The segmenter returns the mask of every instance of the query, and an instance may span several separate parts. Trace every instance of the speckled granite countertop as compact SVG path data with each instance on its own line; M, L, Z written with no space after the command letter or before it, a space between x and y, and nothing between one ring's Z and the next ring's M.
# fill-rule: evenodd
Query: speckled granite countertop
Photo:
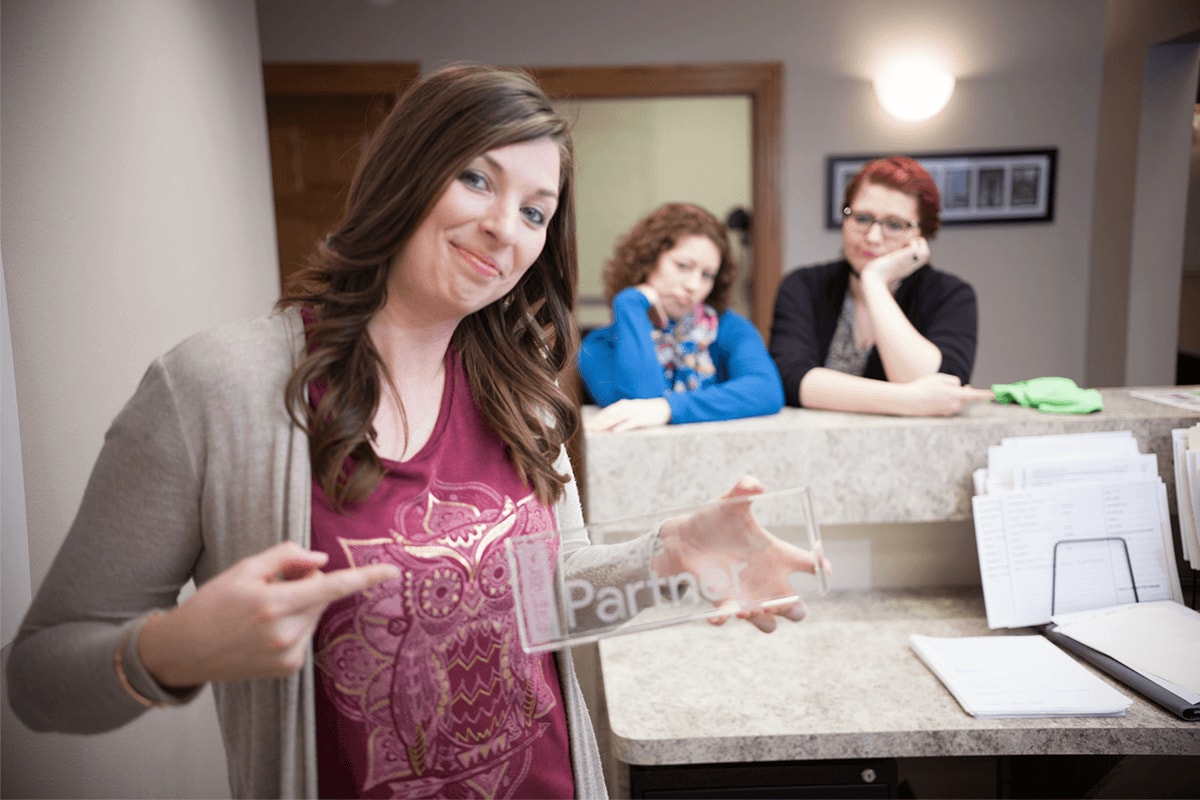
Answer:
M1100 675L1134 700L1125 717L981 720L968 715L906 644L911 633L945 636L1032 634L1031 629L989 632L979 590L840 592L810 599L808 619L765 636L745 622L718 627L701 622L606 639L599 646L614 757L627 764L652 765L796 760L1047 754L1121 754L1200 755L1200 725L1180 720L1119 683Z
M998 403L978 404L951 418L906 418L786 408L777 415L733 421L670 426L619 433L588 433L585 438L585 482L588 520L600 522L659 509L707 501L723 493L743 474L755 474L770 490L809 485L820 524L852 524L970 520L973 471L987 465L987 449L1005 437L1129 429L1139 441L1141 452L1156 453L1171 508L1175 507L1171 430L1196 424L1200 414L1129 395L1130 389L1101 389L1105 409L1091 415L1059 415ZM584 408L585 418L596 412L595 406Z

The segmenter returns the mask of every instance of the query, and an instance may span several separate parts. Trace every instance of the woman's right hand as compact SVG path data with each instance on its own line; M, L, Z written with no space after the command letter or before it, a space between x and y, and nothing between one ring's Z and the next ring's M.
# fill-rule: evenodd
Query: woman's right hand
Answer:
M898 384L902 389L905 404L897 413L909 416L952 416L958 414L969 404L993 400L995 395L989 390L973 388L969 384L963 385L958 377L943 373L933 373L903 384Z
M312 635L325 608L334 601L400 575L395 565L378 564L323 573L320 568L329 560L327 554L308 550L286 541L250 557L245 558L201 586L194 595L166 613L150 617L143 626L138 642L139 655L148 672L163 686L171 688L191 687L210 681L226 681L287 676L304 664Z
M653 326L660 329L665 329L669 322L669 318L662 305L661 300L656 289L646 283L634 287L646 297L650 304L647 314Z
M671 409L667 399L661 398L629 398L620 400L605 407L589 420L586 427L589 432L616 431L624 431L664 425L670 421Z

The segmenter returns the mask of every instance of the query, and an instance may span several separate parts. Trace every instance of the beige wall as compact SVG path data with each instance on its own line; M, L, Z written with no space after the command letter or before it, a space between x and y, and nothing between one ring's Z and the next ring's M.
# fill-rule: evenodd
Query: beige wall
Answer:
M259 49L253 0L83 0L77 1L5 0L0 10L0 74L3 103L0 136L3 193L0 199L0 239L12 342L17 405L3 407L6 420L19 413L20 452L8 438L3 442L5 473L23 461L30 569L35 589L64 537L109 423L133 390L151 359L196 330L269 311L278 287ZM207 694L180 712L152 712L119 732L97 737L31 734L3 708L1 794L6 797L228 797L226 774L211 698Z

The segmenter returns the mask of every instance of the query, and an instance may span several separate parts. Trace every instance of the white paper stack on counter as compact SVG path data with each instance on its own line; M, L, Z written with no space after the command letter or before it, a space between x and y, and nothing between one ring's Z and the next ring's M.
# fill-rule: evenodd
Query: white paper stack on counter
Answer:
M1200 570L1200 422L1190 428L1172 430L1176 498L1183 556L1193 570Z
M990 628L1035 626L1049 623L1053 614L1113 606L1124 603L1183 599L1175 559L1165 483L1159 477L1155 455L1141 453L1131 431L1106 432L1006 438L988 450L988 467L975 475L975 486L982 491L973 498L974 524L988 624Z
M988 450L988 467L975 473L974 522L988 624L992 628L1039 627L1045 638L1183 718L1200 721L1200 615L1183 605L1165 484L1160 480L1155 455L1141 453L1130 431L1008 438ZM1185 553L1191 559L1200 557L1196 511L1200 508L1200 426L1174 433L1175 478ZM1084 681L1044 687L1066 707L1071 697L1086 697ZM996 636L995 648L1013 647L1003 640L1024 637ZM993 678L1009 667L991 667ZM1023 660L1037 656L1013 654Z
M1085 716L1122 716L1132 701L1089 671L1045 638L1035 635L999 635L983 637L932 637L915 634L909 638L912 649L947 688L965 711L978 718Z
M1181 408L1186 410L1200 412L1200 387L1176 387L1167 389L1150 389L1130 390L1130 396L1148 400L1165 405Z

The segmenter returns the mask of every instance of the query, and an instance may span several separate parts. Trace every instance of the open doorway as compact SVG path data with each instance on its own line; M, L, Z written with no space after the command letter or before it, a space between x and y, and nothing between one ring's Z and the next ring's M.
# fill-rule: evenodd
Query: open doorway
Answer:
M777 180L782 171L782 64L777 62L745 63L596 67L532 68L528 69L550 97L571 102L601 99L614 101L655 98L741 97L749 102L750 177L750 215L752 219L747 245L754 258L746 276L749 282L748 315L765 339L769 332L775 294L782 272L781 217ZM727 210L712 208L712 212L720 217Z
M1184 248L1183 271L1181 280L1176 385L1200 385L1200 78L1198 78L1197 94L1192 121L1192 132Z
M695 203L724 221L737 209L750 214L752 180L750 98L734 96L597 99L557 102L572 121L575 150L579 283L575 314L581 332L610 324L612 315L604 294L603 272L618 240L643 216L667 201ZM738 283L731 297L731 307L745 318L752 318L753 288L753 251L731 230L731 243L740 269Z

